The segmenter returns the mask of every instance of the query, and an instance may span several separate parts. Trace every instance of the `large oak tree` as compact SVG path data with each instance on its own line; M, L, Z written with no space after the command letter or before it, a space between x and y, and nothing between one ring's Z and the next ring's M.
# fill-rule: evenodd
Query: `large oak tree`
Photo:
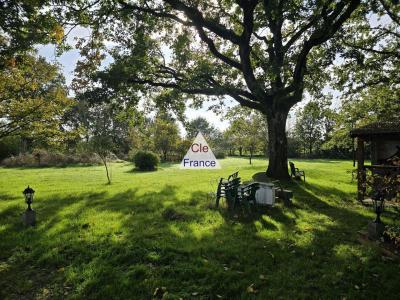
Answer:
M360 5L360 0L329 1L325 0L304 1L294 0L290 1L274 0L203 1L169 0L160 1L142 0L138 1L118 0L114 3L109 1L97 1L88 14L92 18L100 17L103 22L93 29L97 35L100 31L107 40L115 42L118 46L113 49L114 63L98 77L107 88L105 92L143 87L142 92L165 90L178 91L193 99L195 103L210 99L230 97L242 105L259 111L266 115L268 122L269 156L268 175L277 178L287 178L287 142L285 128L289 110L302 99L305 91L318 91L327 75L323 71L334 62L337 46L331 40L341 34L348 21ZM175 101L189 99L176 97ZM104 14L110 16L105 22Z

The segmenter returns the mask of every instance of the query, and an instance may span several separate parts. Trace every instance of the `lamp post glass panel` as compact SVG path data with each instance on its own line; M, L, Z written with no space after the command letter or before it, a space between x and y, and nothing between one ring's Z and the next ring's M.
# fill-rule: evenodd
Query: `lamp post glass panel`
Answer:
M32 211L31 204L32 204L35 191L31 188L29 186L23 191L24 197L25 195L25 200L28 205L27 211L28 210Z
M376 215L375 223L382 223L380 217L380 216L384 209L384 198L381 193L378 193L372 197L373 202Z

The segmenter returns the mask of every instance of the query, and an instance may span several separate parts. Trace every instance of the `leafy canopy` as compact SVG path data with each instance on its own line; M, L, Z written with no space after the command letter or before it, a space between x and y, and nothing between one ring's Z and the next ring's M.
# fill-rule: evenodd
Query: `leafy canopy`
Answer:
M44 58L39 58L28 53L27 55L19 56L14 65L6 67L0 71L0 138L11 135L19 135L38 138L42 137L46 139L50 142L60 142L74 132L69 133L63 130L63 117L66 112L75 102L67 96L67 90L62 76L57 65L46 62Z

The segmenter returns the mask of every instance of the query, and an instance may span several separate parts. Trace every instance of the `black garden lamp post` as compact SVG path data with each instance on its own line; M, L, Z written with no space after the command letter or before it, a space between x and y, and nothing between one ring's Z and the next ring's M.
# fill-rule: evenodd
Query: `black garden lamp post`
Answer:
M28 205L28 207L24 213L23 212L22 219L23 223L26 225L34 226L36 222L36 215L35 211L31 208L31 205L33 201L35 191L31 188L28 186L23 192L23 193L25 197L25 201Z
M382 221L381 222L380 216L384 209L384 197L382 193L381 192L377 192L371 197L372 199L376 216L375 220L368 223L368 234L369 238L375 240L380 238L383 234L385 227L385 226Z
M382 223L381 219L380 218L381 213L384 211L384 198L382 194L383 193L377 192L372 198L376 215L375 223Z
M33 201L35 191L31 188L28 186L23 192L23 193L25 197L25 201L28 205L28 206L27 210L32 211L31 205Z

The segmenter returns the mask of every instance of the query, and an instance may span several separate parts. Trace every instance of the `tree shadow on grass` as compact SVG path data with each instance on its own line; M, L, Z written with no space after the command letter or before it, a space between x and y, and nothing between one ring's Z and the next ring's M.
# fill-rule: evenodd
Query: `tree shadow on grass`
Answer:
M53 196L38 203L37 211L40 217L37 228L19 228L19 220L0 219L1 234L0 247L0 298L28 298L58 299L62 298L115 299L150 299L157 287L166 287L169 298L229 299L304 298L393 298L400 292L397 280L398 268L393 262L383 261L376 250L357 244L356 231L365 226L368 218L354 210L328 203L317 196L321 191L299 185L288 183L294 191L294 206L289 208L278 205L261 213L253 219L245 221L231 219L225 210L210 209L207 194L202 191L195 191L183 197L176 186L165 186L156 191L141 193L139 189L130 189L114 194L103 192ZM161 214L167 206L187 214L188 218L181 220L165 220ZM378 284L375 275L382 279ZM4 214L12 213L13 207Z
M23 199L23 196L21 191L21 197L16 197L18 196L8 194L0 193L0 201L6 201L18 199Z
M307 159L299 158L295 158L293 159L289 159L289 161L293 161L295 163L313 163L330 164L335 164L339 162L350 162L350 160L348 159L336 159L332 160L322 159Z
M160 170L160 168L156 168L152 170L141 170L137 168L133 168L124 172L127 173L139 173L137 174L146 173L152 173L156 172Z

